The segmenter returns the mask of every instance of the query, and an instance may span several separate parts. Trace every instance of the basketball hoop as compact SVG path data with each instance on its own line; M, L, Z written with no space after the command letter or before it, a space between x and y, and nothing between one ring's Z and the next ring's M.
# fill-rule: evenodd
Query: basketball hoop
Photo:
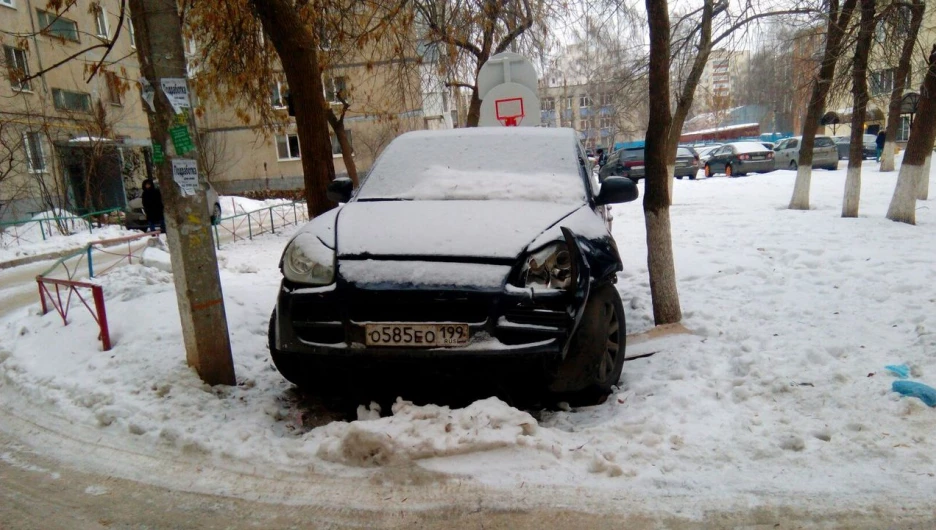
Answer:
M524 117L524 107L523 98L510 98L506 99L495 100L495 111L497 120L505 127L514 127L518 126Z

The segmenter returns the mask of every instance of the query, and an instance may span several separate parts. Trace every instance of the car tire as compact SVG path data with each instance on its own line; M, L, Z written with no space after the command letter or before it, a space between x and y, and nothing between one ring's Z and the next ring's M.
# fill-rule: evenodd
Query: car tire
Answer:
M683 176L681 175L677 175L674 177L678 180L682 180L683 178Z
M221 218L222 213L220 205L221 204L215 203L212 214L211 219L211 225L217 225Z
M571 338L566 357L549 372L548 391L565 400L580 403L592 403L602 401L620 380L625 355L626 325L622 301L614 285L609 281L601 284L592 291L586 303L579 327Z
M798 170L798 166L796 162L791 160L789 167L790 170L796 171Z
M692 180L696 180L697 176L696 172L693 172L693 173L689 175L689 179Z
M729 178L731 178L735 176L733 173L733 169L731 165L729 163L725 168L725 176Z
M712 171L709 165L710 164L705 164L704 169L704 174L706 178L709 178L713 176Z

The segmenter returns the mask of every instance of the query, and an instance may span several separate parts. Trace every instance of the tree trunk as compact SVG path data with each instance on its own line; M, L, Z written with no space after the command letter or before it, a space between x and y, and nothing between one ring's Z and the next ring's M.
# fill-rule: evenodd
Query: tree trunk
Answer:
M291 0L250 0L268 37L276 49L288 83L295 110L297 131L299 140L308 212L311 218L331 209L335 204L326 197L327 185L334 179L335 173L326 114L326 106L316 43L309 26L298 15Z
M479 123L481 107L482 100L479 98L477 84L472 87L470 104L467 115L466 124L467 127L477 127Z
M927 157L924 165L924 169L918 183L917 200L928 200L928 194L930 182L930 172L932 157L932 152Z
M900 169L897 184L887 214L887 219L915 225L916 198L919 191L920 181L924 179L927 158L931 156L936 134L936 45L934 45L929 56L926 76L920 91L920 101Z
M842 213L842 217L858 217L860 199L861 177L861 171L863 160L863 128L866 117L868 101L867 78L867 70L875 22L875 0L861 0L861 16L858 36L853 59L852 76L853 84L852 89L853 95L851 129L849 157Z
M346 130L344 126L344 115L340 120L329 106L327 113L327 118L330 125L336 136L342 151L342 158L349 176L354 188L358 188L360 184L355 162L353 156L353 148L347 137Z
M857 0L846 0L840 9L838 9L838 0L829 0L829 21L824 55L819 72L815 80L803 127L802 138L800 144L797 175L793 194L789 209L809 210L810 183L815 137L833 79L837 60L841 54L845 31L851 19Z
M910 6L911 16L909 31L903 43L900 58L894 76L894 86L890 97L886 131L886 140L881 159L880 172L895 171L895 151L897 132L900 120L902 99L918 34L922 23L925 5L923 0L914 0Z
M670 91L669 71L670 67L670 24L667 0L646 0L650 35L649 80L649 108L652 118L648 124L645 148L646 171L644 200L643 204L647 232L648 266L655 324L660 325L681 321L681 312L676 281L669 212L670 200L668 181L670 177L668 161L670 157L669 149L672 120L668 95Z

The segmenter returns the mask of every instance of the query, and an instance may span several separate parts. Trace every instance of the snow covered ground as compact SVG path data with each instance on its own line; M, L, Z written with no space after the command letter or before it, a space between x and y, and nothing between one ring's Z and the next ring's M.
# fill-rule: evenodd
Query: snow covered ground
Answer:
M41 254L79 248L91 242L120 237L132 233L118 225L105 225L99 228L95 225L90 231L86 222L76 219L70 219L63 222L71 234L63 235L58 232L55 223L44 220L52 218L52 211L34 215L33 219L44 221L8 226L0 234L0 262ZM69 212L61 211L57 213L61 217L76 217Z
M461 409L399 401L382 415L365 403L358 410L359 421L336 422L309 430L289 386L271 366L265 334L280 277L276 265L288 233L233 244L218 253L238 379L236 388L209 388L186 366L171 275L158 267L128 266L103 277L114 350L101 353L91 317L77 310L66 328L55 313L40 317L34 307L0 322L0 392L23 394L37 409L98 430L101 438L136 447L204 456L206 462L240 462L351 477L372 477L387 466L409 465L506 490L531 485L578 487L567 502L594 491L618 492L647 510L690 513L728 504L754 507L804 503L816 507L928 504L934 484L936 410L890 391L892 380L884 365L908 363L913 379L936 386L936 208L922 202L915 228L883 218L897 174L879 174L870 161L865 167L860 219L839 218L845 170L813 172L811 212L785 210L796 174L786 171L733 179L721 177L676 183L672 222L684 324L694 332L640 343L628 348L628 356L654 354L626 363L620 390L599 406L556 412L521 412L492 397ZM639 203L615 206L614 232L625 263L618 286L625 303L630 334L652 328L643 218Z

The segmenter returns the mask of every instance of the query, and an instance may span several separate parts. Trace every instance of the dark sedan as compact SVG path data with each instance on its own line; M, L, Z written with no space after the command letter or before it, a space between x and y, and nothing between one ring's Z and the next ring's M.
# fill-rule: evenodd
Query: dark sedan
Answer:
M410 374L442 373L447 364L485 360L500 366L524 366L522 383L538 382L552 391L584 399L606 393L620 380L626 333L622 301L614 284L622 263L609 229L607 205L637 199L637 186L628 179L608 177L601 186L589 171L586 155L572 129L483 128L410 132L390 143L353 197L350 180L338 179L329 186L329 197L344 204L308 222L288 243L280 264L283 277L268 336L274 364L285 378L314 392L343 392L369 377L379 377L387 365L407 364Z
M675 176L678 180L684 177L694 180L697 175L699 167L699 158L695 152L690 148L682 147L678 147L675 164Z
M761 142L733 142L724 145L714 152L704 166L705 177L711 177L718 173L722 173L729 177L742 176L748 173L766 173L774 170L774 153L766 148Z
M634 181L644 178L645 174L644 148L642 147L620 149L612 153L599 171L599 178L601 181L610 176L620 176L627 177Z

